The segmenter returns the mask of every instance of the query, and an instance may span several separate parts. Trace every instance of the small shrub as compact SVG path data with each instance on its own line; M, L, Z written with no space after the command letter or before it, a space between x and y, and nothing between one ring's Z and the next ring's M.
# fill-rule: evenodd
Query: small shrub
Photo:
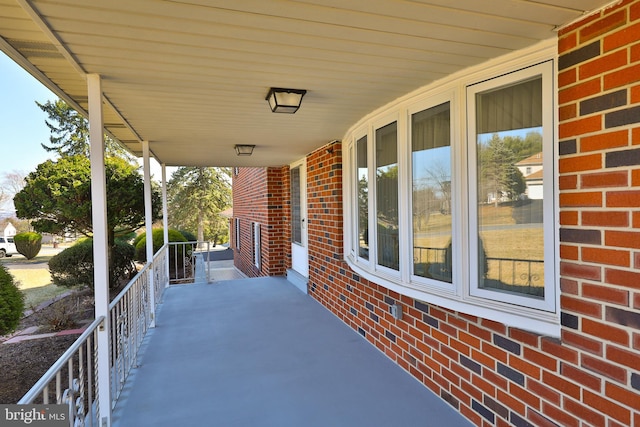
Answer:
M24 308L24 297L22 293L18 288L14 282L13 275L12 277L2 264L0 267L0 335L5 335L15 331L22 317Z
M74 313L65 305L61 305L55 307L44 315L44 322L48 328L53 331L62 331L62 330L74 328L76 324L73 318Z
M93 287L94 279L93 254L93 239L84 239L51 258L49 262L49 268L53 282L57 285L67 287L86 286ZM133 262L134 248L126 242L117 241L111 251L111 259L109 271L109 286L116 289L121 283L123 279L130 279L136 270Z
M146 233L143 233L136 245L135 250L135 260L142 262L146 262ZM153 250L155 254L164 244L164 232L162 228L153 229L152 235L153 243ZM169 229L168 234L169 242L185 242L188 240L177 230L173 229ZM172 260L174 257L175 247L170 247L170 256ZM179 257L182 253L182 247L179 247Z
M134 248L136 248L141 239L145 237L146 233L142 232L144 233L137 234L133 240L132 244Z
M90 289L84 291L76 292L53 303L48 309L41 312L41 323L46 332L53 331L59 331L78 327L84 320L93 315L95 308L93 293Z
M14 236L14 240L17 251L28 259L30 260L36 257L40 251L42 246L42 237L39 233L31 232L23 232L25 233L20 233Z
M189 231L185 230L179 230L180 233L184 236L187 241L192 242L197 242L198 240L197 236L195 235Z
M49 268L53 283L59 286L67 287L86 286L93 287L93 248L91 239L83 239L72 246L64 250L50 259L49 264Z

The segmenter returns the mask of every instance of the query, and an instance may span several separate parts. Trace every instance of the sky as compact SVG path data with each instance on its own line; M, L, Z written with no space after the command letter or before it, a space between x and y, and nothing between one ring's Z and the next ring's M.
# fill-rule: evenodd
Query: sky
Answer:
M28 172L35 170L36 166L52 156L41 147L41 143L48 143L50 133L45 123L46 115L36 104L35 100L41 103L58 98L54 94L36 80L4 54L0 51L0 97L2 101L0 105L0 177L6 173L15 171Z

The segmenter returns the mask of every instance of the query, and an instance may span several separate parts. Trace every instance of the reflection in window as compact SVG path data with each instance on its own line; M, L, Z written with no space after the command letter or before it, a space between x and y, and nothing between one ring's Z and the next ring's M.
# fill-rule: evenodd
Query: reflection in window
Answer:
M375 136L376 148L376 183L377 259L377 264L399 271L399 233L398 196L397 132L397 123L394 122L386 126L376 130Z
M447 103L413 114L411 118L412 164L413 250L413 274L446 282L452 283L452 261L451 179L450 104Z
M365 259L369 260L369 244L368 221L368 173L367 150L367 137L365 136L357 140L357 167L358 221L358 250L359 256Z
M542 77L536 78L519 83L476 94L478 223L478 247L479 287L534 297L544 298L544 253L542 179Z

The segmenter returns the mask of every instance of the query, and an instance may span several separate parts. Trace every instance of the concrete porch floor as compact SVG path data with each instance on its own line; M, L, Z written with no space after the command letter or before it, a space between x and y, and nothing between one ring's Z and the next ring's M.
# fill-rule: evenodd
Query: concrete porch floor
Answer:
M345 426L467 426L472 425L451 407L401 369L312 298L304 294L283 278L256 278L169 287L158 312L157 327L147 336L140 359L140 366L132 372L114 411L114 427L203 426L273 427L304 426L332 427Z

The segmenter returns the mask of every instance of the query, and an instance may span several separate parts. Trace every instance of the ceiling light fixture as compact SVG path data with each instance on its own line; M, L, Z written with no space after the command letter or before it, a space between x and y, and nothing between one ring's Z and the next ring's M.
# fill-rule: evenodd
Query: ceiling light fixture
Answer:
M251 156L255 147L255 145L245 145L239 144L234 146L237 155L240 156Z
M273 113L286 113L293 114L299 109L303 97L306 93L306 90L275 88L271 88L268 93L265 99L267 100Z

